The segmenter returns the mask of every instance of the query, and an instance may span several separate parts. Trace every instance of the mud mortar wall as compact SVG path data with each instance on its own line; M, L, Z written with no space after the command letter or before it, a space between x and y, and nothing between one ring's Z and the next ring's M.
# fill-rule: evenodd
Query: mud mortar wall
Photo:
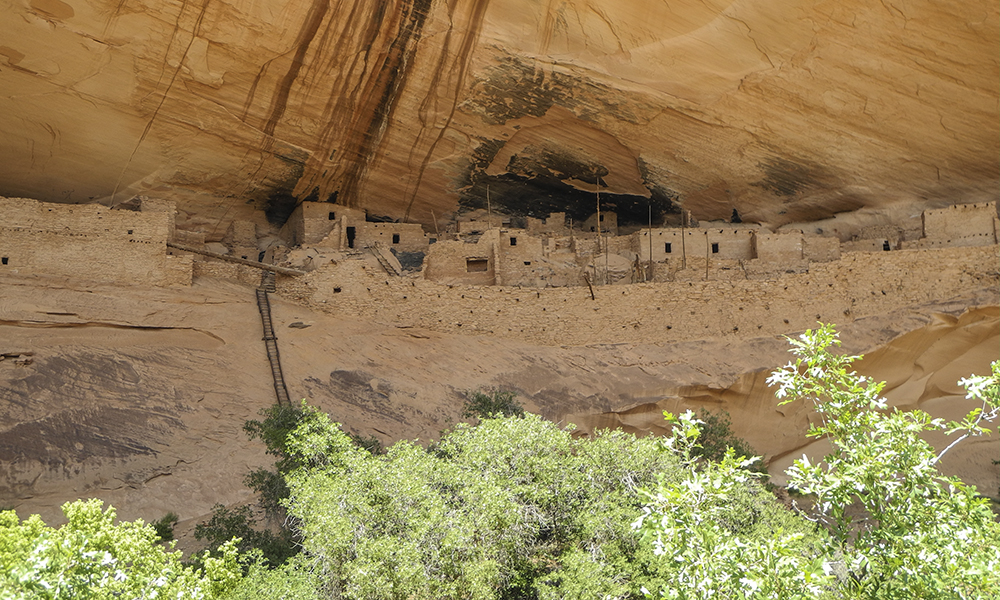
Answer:
M814 326L817 321L841 323L932 300L950 299L968 289L996 286L997 246L847 254L839 260L811 265L808 272L788 274L769 280L690 281L595 287L596 300L591 300L587 287L530 289L505 286L444 285L414 278L389 278L347 261L324 268L298 280L279 278L278 292L332 313L401 326L421 327L444 332L497 336L550 345L581 345L599 343L646 343L693 340L724 336L752 337L781 334Z
M172 208L169 212L115 210L99 205L65 205L39 202L27 199L3 199L3 223L0 227L0 271L24 275L43 274L88 278L97 281L134 285L191 285L191 257L166 255L166 244L173 215Z
M996 203L961 204L939 209L927 210L922 214L923 224L924 243L949 243L955 245L973 245L981 243L983 239L992 240L993 244L997 242L997 218Z

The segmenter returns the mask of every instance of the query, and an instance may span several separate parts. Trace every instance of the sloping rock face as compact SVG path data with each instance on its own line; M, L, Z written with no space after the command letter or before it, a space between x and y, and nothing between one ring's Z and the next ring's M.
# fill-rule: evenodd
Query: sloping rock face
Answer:
M231 504L252 498L242 479L249 470L273 464L259 441L247 439L240 426L276 401L253 290L231 283L203 278L190 288L122 287L63 278L9 276L0 295L0 507L14 507L23 518L38 512L48 522L61 522L60 504L79 497L98 497L115 506L121 518L153 520L172 510L185 520L203 518L216 502ZM431 441L460 419L466 390L496 387L516 391L526 409L561 425L576 424L581 435L609 426L640 434L665 432L662 411L727 410L732 416L734 432L766 457L777 480L794 457L825 454L804 432L816 417L803 402L779 407L765 380L770 371L789 360L787 340L775 335L744 332L708 338L650 339L568 346L547 345L489 336L456 335L418 327L401 327L318 311L273 296L271 311L290 397L307 399L355 434L376 436L386 445L400 439ZM942 286L941 297L909 307L839 322L844 351L868 355L857 367L867 376L888 381L885 396L899 408L919 407L940 418L958 419L974 407L955 381L972 373L987 373L1000 343L1000 315L995 284L968 287L958 297ZM961 443L942 465L992 497L1000 483L994 460L1000 448L996 435ZM928 440L941 448L949 442L940 436Z
M293 0L201 0L161 4L140 0L0 0L5 19L0 24L0 194L72 202L119 203L138 193L175 198L189 217L186 226L222 235L227 221L264 208L272 222L280 222L297 200L312 196L424 224L462 207L482 207L489 189L494 207L519 215L563 210L580 219L593 211L595 189L625 223L676 219L682 206L701 219L730 218L735 208L743 219L775 226L864 207L927 206L995 198L1000 174L998 116L998 7L990 0L881 2L850 0L699 1L567 0Z

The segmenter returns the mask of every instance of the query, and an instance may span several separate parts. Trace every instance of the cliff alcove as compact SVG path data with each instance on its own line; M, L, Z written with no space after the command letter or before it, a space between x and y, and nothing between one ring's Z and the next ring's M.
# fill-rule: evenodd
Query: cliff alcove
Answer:
M1 195L65 202L116 204L141 193L176 200L194 229L221 236L230 221L267 207L280 220L281 201L326 200L429 226L436 215L485 204L485 184L490 182L494 199L524 214L573 210L573 190L588 190L600 174L604 192L636 205L642 223L648 197L660 212L683 206L700 220L727 219L735 207L745 221L773 226L823 218L858 208L881 209L903 203L910 212L953 203L993 200L1000 175L997 89L1000 30L995 2L922 0L901 5L851 1L707 2L463 0L402 0L377 4L346 0L241 3L226 0L162 5L95 0L5 1L0 54Z
M726 408L747 438L776 465L810 447L802 434L810 416L796 406L778 409L761 379L788 358L783 338L823 320L837 323L851 352L873 352L864 368L891 382L892 401L955 415L963 407L955 381L972 372L985 373L998 348L997 192L1000 181L1000 13L995 2L815 0L734 1L560 0L335 0L173 3L97 0L0 0L0 199L0 503L55 519L62 501L96 495L118 505L121 517L153 519L172 509L193 520L216 504L246 501L243 474L270 461L239 427L275 399L252 289L261 282L257 268L216 258L279 263L295 273L277 278L273 312L291 397L307 397L353 431L382 439L431 438L459 416L463 391L492 385L518 389L527 408L559 422L659 433L662 409ZM970 444L947 468L988 490L997 490L996 439ZM949 214L981 212L974 233ZM551 258L551 279L538 278L540 256ZM602 213L622 234L603 238ZM611 285L588 289L600 267ZM700 234L694 251L678 242Z

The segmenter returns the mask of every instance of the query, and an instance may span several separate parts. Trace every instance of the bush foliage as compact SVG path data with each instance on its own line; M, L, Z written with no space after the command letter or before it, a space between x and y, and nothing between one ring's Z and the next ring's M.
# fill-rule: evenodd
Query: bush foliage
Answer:
M959 382L983 405L960 422L946 423L921 411L890 410L880 395L883 386L848 370L855 357L835 354L836 333L825 325L792 341L796 359L770 377L782 402L809 401L820 417L808 435L830 439L833 450L820 464L800 459L787 472L792 487L816 500L815 523L781 507L759 481L765 477L750 449L731 433L727 415L666 415L675 425L669 438L640 438L613 430L582 438L522 410L510 392L473 393L465 409L479 424L460 423L428 447L404 440L386 449L344 432L324 414L309 406L267 409L264 420L247 422L247 433L262 440L276 460L274 471L258 470L247 476L270 517L286 526L279 534L254 522L251 509L217 507L211 520L196 531L219 550L201 557L199 567L188 566L143 522L114 524L114 509L102 510L99 500L66 504L68 525L53 530L35 516L21 522L12 511L0 512L0 598L130 598L477 599L669 598L674 599L994 599L1000 597L1000 529L985 499L958 479L944 476L936 468L952 446L938 453L919 436L939 429L965 437L987 433L986 424L1000 414L1000 360L992 365L992 374ZM165 533L172 520L159 522Z

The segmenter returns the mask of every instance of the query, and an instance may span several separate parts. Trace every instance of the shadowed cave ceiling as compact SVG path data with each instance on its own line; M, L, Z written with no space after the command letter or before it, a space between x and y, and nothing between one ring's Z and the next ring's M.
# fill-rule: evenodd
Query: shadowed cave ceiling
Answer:
M488 189L494 209L532 217L563 210L581 219L591 212L599 185L606 208L616 208L624 221L644 222L651 207L658 221L669 222L684 208L700 219L728 219L736 208L744 220L771 225L814 220L857 209L920 208L995 199L1000 178L1000 131L998 113L1000 18L992 0L773 0L766 2L715 0L181 0L0 0L0 194L62 202L117 204L139 194L177 199L183 226L219 236L234 217L280 222L295 203L309 197L367 209L372 214L426 224L462 209L484 207Z

